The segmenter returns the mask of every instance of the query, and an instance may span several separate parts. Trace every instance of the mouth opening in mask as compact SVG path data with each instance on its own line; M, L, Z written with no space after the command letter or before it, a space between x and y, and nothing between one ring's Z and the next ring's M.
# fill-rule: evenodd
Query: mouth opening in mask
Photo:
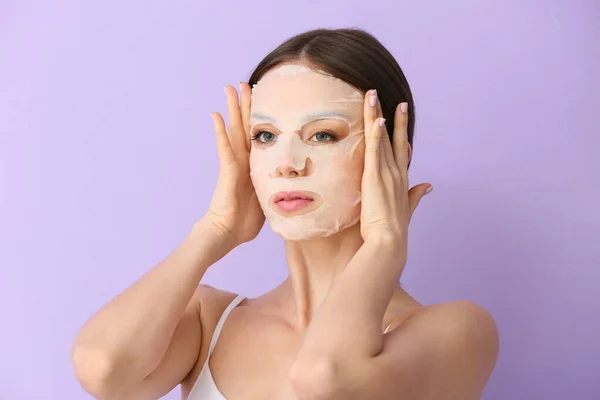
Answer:
M282 216L289 217L300 215L304 215L317 210L322 204L322 200L321 196L314 192L308 191L287 191L283 192L279 192L272 195L269 204L270 207L273 211Z

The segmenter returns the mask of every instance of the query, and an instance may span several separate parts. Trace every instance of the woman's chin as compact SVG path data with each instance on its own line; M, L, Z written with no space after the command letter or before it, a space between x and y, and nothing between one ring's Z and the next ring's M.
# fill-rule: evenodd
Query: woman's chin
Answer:
M323 226L301 227L288 224L285 226L280 225L276 226L271 225L273 231L284 240L293 241L304 241L330 237L338 234L347 233L349 228L355 228L360 233L359 218L354 220L341 225L337 221L328 227Z

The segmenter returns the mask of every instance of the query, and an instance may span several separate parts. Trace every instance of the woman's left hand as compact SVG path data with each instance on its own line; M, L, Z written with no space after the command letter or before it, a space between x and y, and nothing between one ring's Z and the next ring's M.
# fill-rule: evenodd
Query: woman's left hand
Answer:
M365 137L365 162L362 180L361 233L364 241L381 243L391 246L393 251L406 263L408 226L415 210L423 196L430 192L431 185L426 183L420 184L408 190L408 165L411 155L411 148L407 136L408 116L406 103L401 103L396 108L392 143L389 138L381 110L380 104L375 91L372 90L366 93L364 107Z

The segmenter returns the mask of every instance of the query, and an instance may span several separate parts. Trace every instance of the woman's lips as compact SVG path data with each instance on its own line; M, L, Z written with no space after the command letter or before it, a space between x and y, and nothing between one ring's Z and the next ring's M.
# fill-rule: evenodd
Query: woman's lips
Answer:
M290 200L282 200L276 203L277 206L281 209L285 211L293 211L301 209L309 205L312 201L313 200L303 199L294 199Z
M278 207L280 210L288 212L302 209L310 205L314 201L313 197L309 195L305 192L292 191L290 192L280 192L274 195L273 200L274 205Z

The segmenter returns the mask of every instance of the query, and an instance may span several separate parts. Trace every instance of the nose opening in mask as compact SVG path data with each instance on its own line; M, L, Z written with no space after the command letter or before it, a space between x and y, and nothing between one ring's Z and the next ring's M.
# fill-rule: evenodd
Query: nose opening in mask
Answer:
M307 157L303 157L302 159L296 159L285 157L281 161L274 171L269 174L271 178L290 178L306 176L308 173L309 168L314 164L311 159Z

